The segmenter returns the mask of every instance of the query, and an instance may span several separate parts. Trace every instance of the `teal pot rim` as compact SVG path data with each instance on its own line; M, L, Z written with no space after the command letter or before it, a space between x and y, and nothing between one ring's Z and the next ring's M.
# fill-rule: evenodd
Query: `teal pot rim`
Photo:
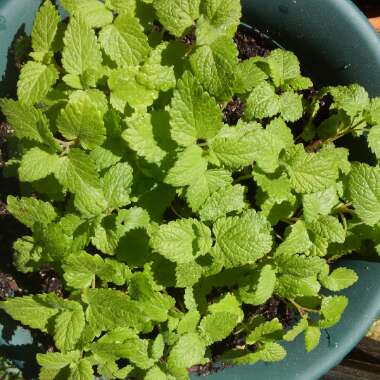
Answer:
M371 96L380 96L380 39L364 16L350 0L327 0L321 1L299 0L242 0L245 23L256 27L284 47L295 52L300 58L306 74L310 75L319 85L359 83L367 89ZM338 263L354 270L359 274L359 281L352 287L340 293L349 297L350 302L339 324L322 333L320 346L310 354L305 352L303 338L299 336L293 343L285 344L289 355L284 361L277 363L260 363L253 365L228 368L221 372L210 375L208 379L229 380L315 380L320 378L343 359L365 334L369 327L380 313L380 263L362 260L346 259ZM40 5L41 0L0 0L0 78L4 74L7 64L8 50L17 32L22 28L29 34L35 13ZM31 378L35 368L33 358L41 348L28 330L14 324L10 319L0 313L0 355L5 355L12 359L20 368L25 367L26 378ZM363 161L369 161L368 150L364 144L356 143L354 158ZM11 91L11 85L3 81L0 85L0 97Z

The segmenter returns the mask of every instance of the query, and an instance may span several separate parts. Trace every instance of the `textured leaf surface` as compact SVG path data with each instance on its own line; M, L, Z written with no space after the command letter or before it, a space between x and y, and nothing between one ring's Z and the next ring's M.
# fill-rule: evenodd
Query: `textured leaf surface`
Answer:
M21 164L19 168L19 176L21 181L30 182L38 180L46 177L51 174L55 172L60 163L58 154L48 152L37 147L34 147L25 154L22 159Z
M274 88L267 82L263 82L263 83L254 88L247 100L247 107L245 111L245 116L248 120L257 119L261 120L261 119L274 116L280 112L280 98L275 92Z
M29 61L22 68L19 81L17 87L18 98L22 101L29 104L34 104L40 101L48 92L58 79L58 73L54 65L45 65L37 62Z
M69 102L62 111L57 122L59 130L67 140L72 140L79 139L80 143L84 149L92 149L100 145L104 142L106 132L101 114L98 110L97 106L86 96L80 96Z
M51 204L31 197L25 197L17 198L13 196L8 196L7 201L7 208L10 213L17 219L28 227L32 228L35 223L47 224L53 221L57 216L56 212Z
M202 46L196 49L196 51L191 55L190 60L191 66L194 73L201 83L209 93L219 99L227 99L231 94L231 88L235 79L234 69L237 64L237 50L231 39L224 37L220 37L211 44Z
M186 195L187 200L189 204L193 211L197 211L211 194L224 187L232 183L231 173L222 169L212 169L205 172L204 175L200 175L196 181L189 186Z
M265 218L251 210L238 217L232 217L222 218L216 221L214 225L213 231L216 237L215 254L222 259L226 267L230 267L252 263L262 257L271 250L272 243L272 239L269 226Z
M122 136L128 143L131 149L133 149L140 156L145 158L148 162L159 163L166 155L166 153L159 145L154 132L151 120L151 116L147 114L140 115L136 114L126 119L128 128L124 130Z
M161 225L160 227L151 239L151 243L154 249L162 255L171 261L179 263L184 263L193 261L196 257L204 255L208 252L211 247L211 233L208 227L194 219L181 219L183 220L173 221L165 225Z
M131 187L133 179L133 171L130 165L126 162L122 163L119 163L112 167L108 170L103 178L103 184L104 194L108 204L112 208L117 208L122 207L130 203L130 197Z
M65 47L62 53L62 64L67 73L80 75L85 73L88 69L98 69L102 61L101 53L95 33L88 25L81 16L71 17L70 22L65 34L64 41Z
M246 205L244 197L245 190L243 186L239 185L235 185L233 186L227 186L222 188L210 195L210 196L205 202L199 211L199 215L202 221L206 221L215 220L219 218L224 216L230 212L235 211L241 211Z
M68 351L73 350L81 335L83 329L85 325L85 320L83 310L80 304L76 303L72 310L67 310L62 312L55 318L54 323L54 337L55 343L58 349L64 352Z
M357 214L362 221L369 225L374 225L380 221L380 171L379 167L372 167L366 164L357 164L353 166L348 179L349 183L349 197L355 208Z
M332 291L339 291L343 289L347 288L353 285L358 279L357 274L351 269L341 267L334 270L330 275L321 277L321 282L323 286Z
M183 186L190 185L197 179L199 175L206 172L207 168L207 162L203 156L203 152L201 148L195 145L194 145L187 148L182 152L178 154L178 158L173 167L169 169L168 173L165 179L165 182L173 186Z
M187 71L178 82L177 89L174 93L170 109L171 123L171 133L174 140L179 144L183 146L187 146L196 143L197 139L207 139L215 136L222 126L222 115L219 107L214 99L204 92L197 80Z
M237 27L240 21L241 13L241 5L239 0L228 1L218 0L206 0L206 1L201 2L200 12L201 10L201 16L197 24L197 43L202 44L212 43L217 37L222 36L233 37L237 29Z
M147 39L139 22L136 18L128 15L121 14L115 19L114 23L103 28L99 36L100 42L107 55L121 67L125 67L131 65L136 65L146 58L149 53L149 47Z
M332 157L325 158L322 153L306 153L302 144L297 144L289 153L286 157L285 165L293 187L296 192L301 193L311 193L317 191L321 191L326 189L334 184L338 176L338 171L334 163L334 158Z
M153 5L156 10L157 14L159 20L166 29L176 37L180 37L184 32L188 28L192 25L199 14L199 10L200 0L153 0Z
M50 1L45 1L39 10L36 16L33 27L32 34L32 44L33 50L38 52L40 51L42 52L51 50L52 45L57 32L58 26L60 19L59 15L57 11Z
M96 0L62 0L62 4L65 8L68 11L72 14L80 15L86 22L89 26L94 27L101 27L111 23L113 18L112 14L105 6L103 2Z

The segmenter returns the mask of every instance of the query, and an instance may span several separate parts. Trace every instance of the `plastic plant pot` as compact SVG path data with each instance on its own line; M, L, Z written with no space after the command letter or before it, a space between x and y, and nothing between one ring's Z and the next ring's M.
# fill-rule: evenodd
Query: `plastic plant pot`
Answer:
M300 59L306 75L310 76L318 85L359 83L367 89L371 96L380 96L380 39L365 17L350 0L327 0L321 1L299 0L242 0L245 24L254 26L285 48L294 51ZM282 362L270 364L259 363L252 366L233 367L209 376L208 379L229 380L314 380L319 379L342 360L359 341L380 312L380 262L357 259L345 259L342 264L353 269L359 274L359 281L351 288L341 293L348 297L350 302L339 324L333 328L323 331L320 346L311 353L305 353L303 337L299 337L295 342L285 345L288 351L288 357ZM0 0L0 76L5 74L5 79L0 84L0 95L11 93L16 81L12 77L12 62L8 62L8 50L20 30L30 31L35 13L40 4L40 0ZM17 326L12 320L4 315L0 315L0 353L15 361L18 366L26 368L24 372L27 378L36 376L34 360L35 353L41 349L33 339L29 331ZM371 161L371 155L367 147L356 140L351 153L351 158L360 161Z

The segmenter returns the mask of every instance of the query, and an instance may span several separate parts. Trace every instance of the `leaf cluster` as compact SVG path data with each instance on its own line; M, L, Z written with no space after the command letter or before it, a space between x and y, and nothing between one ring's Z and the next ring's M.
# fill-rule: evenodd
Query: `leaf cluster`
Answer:
M291 341L303 332L307 351L317 347L322 330L339 322L349 300L340 294L326 296L323 288L335 293L354 284L358 278L353 270L341 267L331 269L330 263L346 254L372 249L380 253L380 166L350 161L349 149L336 146L336 141L347 134L366 141L375 158L380 158L380 98L370 99L364 88L354 85L325 88L308 97L303 96L313 85L310 79L303 76L295 54L275 48L267 58L255 57L240 62L233 38L241 18L240 0L61 0L70 17L62 22L54 5L48 0L40 8L33 27L31 58L22 68L17 87L18 100L0 99L0 107L14 131L14 155L5 166L8 174L18 176L23 192L21 197L8 196L7 210L30 230L14 243L14 263L19 272L30 273L49 266L64 279L65 299L52 293L23 296L0 303L0 308L25 325L53 336L56 351L37 355L41 380L63 379L92 379L95 373L108 379L143 378L150 380L188 379L188 368L214 360L232 364L279 361L287 355L280 341ZM274 296L293 309L298 321L290 327L279 316L268 320L259 312L245 313L267 303ZM226 125L222 113L228 102L237 97L245 104L245 113L236 125ZM213 345L233 335L243 336L245 343L214 358ZM195 32L195 42L190 44L185 36Z

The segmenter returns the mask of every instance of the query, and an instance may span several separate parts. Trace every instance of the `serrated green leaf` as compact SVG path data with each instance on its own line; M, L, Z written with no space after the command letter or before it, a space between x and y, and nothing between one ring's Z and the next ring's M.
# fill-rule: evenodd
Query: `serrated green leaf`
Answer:
M235 68L238 63L237 58L237 49L236 47L230 38L220 37L209 45L205 45L197 48L194 53L190 56L190 62L193 72L205 89L219 100L228 99L232 93L232 87L235 81Z
M144 378L146 380L167 380L168 378L167 374L164 372L163 372L161 368L157 366L154 366L148 371Z
M199 312L196 310L191 310L183 316L179 322L177 329L178 334L182 335L188 333L195 332L199 323L201 317Z
M49 0L46 0L43 4L37 13L34 21L32 33L32 46L34 51L39 52L46 52L51 50L57 32L60 19L58 12Z
M283 360L286 356L286 350L279 344L275 342L267 342L260 347L257 351L253 353L247 350L232 350L223 355L222 359L224 363L238 365L253 364L261 360L265 362L274 362Z
M205 316L202 320L199 326L200 332L208 344L211 344L222 340L229 336L232 333L238 322L238 318L236 315L226 312L220 312L218 313L210 314Z
M300 75L286 80L284 85L283 86L285 90L289 90L298 91L306 90L313 87L313 83L310 78Z
M158 96L158 90L148 88L137 82L136 77L138 70L132 67L125 68L113 70L110 75L108 82L111 92L110 102L113 107L120 112L124 113L126 105L127 104L136 109L145 111L147 107L151 105Z
M148 55L150 50L147 38L143 31L143 29L137 18L126 14L122 14L117 16L113 24L107 26L102 29L99 35L99 40L103 49L110 58L117 63L118 66L123 67L137 65L143 61Z
M201 16L197 23L196 35L197 39L197 44L202 45L211 43L220 36L233 37L238 27L241 15L241 5L239 0L228 1L218 0L208 0L201 2L200 7Z
M68 380L92 380L94 377L94 372L93 370L91 361L88 359L81 359L74 368L71 369L71 371L70 376Z
M291 226L291 230L283 242L279 246L276 251L276 254L281 255L281 254L285 255L289 254L304 253L308 251L312 244L309 237L305 224L302 220L298 220L295 224Z
M260 188L267 194L269 198L278 203L288 200L291 193L291 187L290 182L288 178L284 172L280 176L273 174L266 174L262 172L257 168L255 168L252 174L255 181Z
M129 231L140 228L145 228L149 223L149 215L146 210L138 207L134 207L127 210L121 209L117 215L111 215L104 217L99 225L97 226L92 242L101 252L111 255L115 255L117 247L120 251L125 247L120 240L122 236L129 238L128 245L133 247L132 237L129 235L124 235ZM141 234L136 236L141 238ZM141 244L137 246L141 248Z
M336 269L330 274L325 276L321 276L320 279L321 284L326 288L332 291L339 291L343 289L347 288L353 285L358 279L357 274L351 269L341 267Z
M305 331L305 343L306 351L309 352L315 349L318 345L320 340L321 332L319 327L315 326L308 326Z
M224 127L210 143L210 149L212 153L220 163L229 168L236 169L242 168L251 164L252 164L256 156L256 153L253 148L256 135L254 131L260 127L256 124L246 124L240 123L234 128Z
M376 126L372 126L369 130L367 140L368 138L368 145L373 153L375 154L378 159L380 159L380 125L374 125Z
M60 163L59 157L57 154L46 151L41 149L36 146L28 151L23 155L19 169L19 177L21 181L28 182L32 182L46 177L51 174L55 172L58 167Z
M205 93L196 78L189 72L186 72L177 83L177 89L175 90L170 109L171 125L171 134L173 139L181 146L188 146L194 144L199 139L207 139L215 136L222 126L222 115L219 107L215 100L207 93Z
M228 267L243 265L254 262L269 252L272 246L272 238L269 224L265 218L257 213L253 210L250 210L241 216L222 218L216 221L214 225L213 230L216 240L215 251L215 255L223 260L225 266Z
M276 293L282 297L290 298L303 297L313 296L317 296L320 289L320 285L315 276L309 277L300 278L295 276L287 275L283 275L278 277L276 287Z
M282 254L276 256L275 261L281 273L289 274L296 277L310 277L318 274L323 271L327 264L326 261L318 257L308 257L303 255L287 254L282 253Z
M242 210L246 207L245 198L245 188L240 185L230 185L220 188L219 190L211 194L200 209L199 212L200 219L204 221L209 221L218 219L233 211L237 211L238 212Z
M159 91L167 91L176 86L176 79L174 71L173 66L162 65L163 58L163 54L169 45L167 42L163 42L153 49L150 54L148 58L144 63L140 70L136 76L137 82L141 84L147 88Z
M300 73L300 67L299 62L296 56L291 52L280 49L274 49L268 57L268 62L270 70L270 74L273 81L276 87L282 86L287 81L299 77Z
M58 79L58 72L54 65L45 65L37 62L29 61L22 67L19 80L17 86L17 94L20 101L29 104L33 104L38 103L42 99L43 99Z
M328 90L334 98L334 104L335 108L339 109L343 109L350 116L354 116L365 109L369 104L369 99L368 94L364 88L357 84L352 84L348 86L329 87Z
M278 319L279 318L275 318L270 321L265 322L254 328L254 330L250 332L246 339L246 344L254 344L258 341L262 341L278 339L282 338L283 332L283 327L281 323Z
M74 17L71 17L70 22L66 30L64 38L64 44L65 46L62 53L62 64L67 73L73 74L82 75L88 70L95 69L95 70L99 68L102 62L102 58L100 48L94 31L92 30L81 16L78 15Z
M23 273L30 273L36 271L37 268L39 268L41 257L42 252L42 248L35 245L32 236L23 236L15 241L13 244L14 253L13 262L17 270Z
M346 233L343 226L336 217L329 215L325 216L321 216L317 219L314 220L307 225L308 229L312 231L315 234L329 241L329 242L342 243L345 241Z
M182 220L173 221L167 224L161 225L157 231L153 235L151 239L151 244L154 249L169 260L178 263L185 263L193 261L198 257L204 255L210 250L212 242L211 237L211 232L207 226L194 219L180 219Z
M63 7L69 12L73 15L73 14L81 16L89 26L98 28L111 23L113 19L112 11L107 10L103 2L96 0L61 0Z
M134 14L135 13L136 5L136 0L106 0L105 3L106 7L118 13Z
M249 96L247 100L244 116L247 120L257 119L260 120L264 118L270 117L274 116L280 112L280 98L275 92L274 88L267 82L263 82L253 89Z
M238 291L238 294L240 298L244 303L254 305L260 305L265 303L273 294L276 282L276 273L271 265L265 265L258 273L254 273L252 276L248 277L248 283L241 286Z
M108 204L109 208L119 208L128 205L130 202L130 197L131 187L133 179L133 171L131 166L126 162L122 162L124 163L119 163L113 166L108 170L104 176L102 181L104 194Z
M15 133L16 137L20 139L25 139L45 144L50 148L57 148L57 144L54 139L51 131L49 128L49 124L48 120L41 110L37 109L31 105L8 99L0 99L0 105L1 109Z
M357 163L352 166L352 169L348 177L348 193L349 199L353 204L356 213L363 222L369 225L374 225L380 221L380 167L372 167L366 164L362 163L361 164Z
M167 320L169 309L174 306L175 301L172 297L165 295L153 290L153 286L148 276L141 273L135 273L131 278L129 282L129 293L132 299L136 300L150 318L151 319L158 322L163 322Z
M15 218L28 227L32 228L35 223L47 224L51 222L57 218L57 214L54 208L50 203L46 202L30 197L25 197L17 198L13 196L8 196L7 201L7 209Z
M330 214L331 210L339 203L338 195L335 186L332 186L323 191L303 195L302 200L304 210L304 214L306 221L310 221L319 217L319 215L326 215Z
M151 119L151 115L147 113L143 114L136 113L127 119L126 118L127 127L122 134L123 139L129 144L130 148L134 150L140 156L145 158L148 162L155 163L160 163L167 154L159 145L156 136L155 136Z
M298 120L302 117L304 111L302 101L302 96L298 94L291 92L285 92L280 96L279 103L280 111L282 116L285 121L290 122L294 122Z
M235 70L235 80L234 89L236 93L240 94L244 94L250 92L257 86L261 84L265 81L268 77L264 70L258 66L255 58L251 58L246 60L240 61Z
M199 175L206 172L207 168L207 162L203 155L203 150L199 147L194 145L187 148L182 152L178 153L178 157L173 167L170 168L164 180L166 183L176 187L190 185L197 179Z
M299 193L310 193L318 191L322 191L335 184L339 173L333 157L324 157L323 152L315 153L309 153L305 151L302 144L298 144L292 149L288 153L285 157L284 163L291 181L294 190Z
M68 378L71 372L70 368L72 365L74 366L79 362L80 358L80 351L74 351L66 353L51 352L44 354L38 353L36 356L38 364L42 367L39 374L39 380L50 380L56 378Z
M70 101L62 111L57 121L57 125L58 129L67 140L74 140L78 139L84 149L93 149L98 146L102 145L105 139L105 135L106 131L101 113L98 110L97 106L86 96L80 96Z
M73 350L81 335L83 329L85 325L85 319L83 310L81 304L75 303L75 307L71 310L67 310L60 313L54 320L54 340L57 347L60 351L65 352Z
M319 322L320 328L327 328L332 326L336 324L340 319L342 315L348 304L348 299L344 296L332 296L328 297L324 297L322 300L321 309L321 313L323 317Z
M200 0L152 0L153 5L157 13L158 18L161 24L172 34L177 37L179 37L184 33L186 29L193 25L195 19L197 19L199 15Z
M168 359L168 364L169 368L173 369L180 368L189 368L194 365L203 362L206 348L204 342L197 333L191 333L183 335L179 338L178 342L174 345L169 354Z
M46 332L51 318L57 314L60 310L71 309L78 303L71 301L65 300L52 293L45 294L40 294L29 296L17 297L1 302L0 307L14 318L24 324L42 331Z
M308 325L308 321L307 318L302 317L297 324L296 324L289 330L286 333L283 337L284 340L287 341L291 342L300 334L307 329Z
M64 273L64 278L68 286L79 289L90 287L95 278L95 275L99 274L104 268L105 264L103 259L98 255L90 255L85 252L70 254L65 260L62 266Z
M68 155L62 160L61 164L55 174L59 182L73 193L79 192L88 185L95 188L98 187L98 177L94 163L85 152L80 149L71 149Z
M275 119L264 129L257 129L254 134L251 145L253 152L254 158L257 164L264 172L273 173L278 167L280 163L279 158L281 151L293 145L293 136L290 130L282 119Z
M165 347L165 343L163 334L158 334L154 340L153 340L151 345L150 348L150 356L155 360L159 360L163 355Z
M86 319L93 328L100 331L110 330L121 327L132 327L139 331L143 329L149 321L149 317L144 313L140 305L135 301L131 300L129 296L123 292L110 289L88 289L86 293L82 296L83 301L88 305L86 312Z
M186 198L190 207L191 207L193 211L197 211L203 205L206 200L211 194L216 192L220 189L227 186L227 185L231 184L232 180L231 174L229 172L222 169L212 169L207 171L202 175L200 175L196 181L188 187L186 194Z

